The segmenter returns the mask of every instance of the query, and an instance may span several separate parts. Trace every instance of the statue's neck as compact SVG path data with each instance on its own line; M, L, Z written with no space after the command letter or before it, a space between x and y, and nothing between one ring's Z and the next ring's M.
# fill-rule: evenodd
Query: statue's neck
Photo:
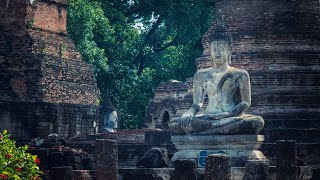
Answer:
M230 67L227 63L225 64L224 64L217 66L216 64L215 69L215 71L218 72L223 72L227 71Z

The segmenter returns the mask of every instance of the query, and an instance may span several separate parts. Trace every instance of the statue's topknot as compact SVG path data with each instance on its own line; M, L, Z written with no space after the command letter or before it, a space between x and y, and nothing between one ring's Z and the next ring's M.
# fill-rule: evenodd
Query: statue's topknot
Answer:
M215 40L225 40L230 46L232 42L232 38L231 35L227 30L225 26L224 20L224 16L222 14L221 10L219 10L216 15L211 27L204 36L202 40L203 45L208 44Z

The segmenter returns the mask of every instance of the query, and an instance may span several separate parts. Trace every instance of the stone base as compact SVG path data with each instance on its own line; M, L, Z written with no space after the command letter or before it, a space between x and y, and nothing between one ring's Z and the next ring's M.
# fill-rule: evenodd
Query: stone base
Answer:
M265 139L263 135L181 135L177 136L172 136L171 139L175 145L178 150L171 159L171 163L178 159L195 159L198 163L199 159L200 152L207 151L209 152L212 151L215 153L223 152L231 157L231 167L244 167L247 160L267 160L267 159L262 152L258 150Z

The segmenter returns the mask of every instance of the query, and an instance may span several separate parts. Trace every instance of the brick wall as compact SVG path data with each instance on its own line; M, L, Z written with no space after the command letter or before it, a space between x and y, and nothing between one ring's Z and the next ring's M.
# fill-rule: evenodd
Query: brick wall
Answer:
M261 115L266 121L264 132L267 142L274 142L277 138L295 139L301 142L305 142L307 133L309 141L317 142L319 132L320 102L319 90L320 86L318 79L320 72L320 34L318 33L320 30L320 2L315 0L303 1L279 1L275 0L267 1L246 0L234 1L221 0L217 4L217 8L222 10L222 12L225 16L226 25L233 38L233 45L232 66L239 68L246 69L249 73L251 77L252 93L252 105L248 112ZM296 134L302 134L298 137Z
M30 139L38 136L43 138L52 133L57 133L61 137L70 137L82 134L87 134L94 133L93 122L99 120L99 107L90 105L68 104L38 102L0 102L0 110L1 129L8 129L9 133L13 135L14 139L20 142L29 141Z
M0 2L0 104L0 125L0 129L7 129L18 139L26 139L38 136L44 136L50 133L57 133L61 136L74 136L78 134L93 133L93 121L98 122L100 117L98 107L95 105L99 96L99 91L92 67L84 61L71 40L66 37L66 5L65 1L59 0L34 0L31 5L30 0L10 0Z

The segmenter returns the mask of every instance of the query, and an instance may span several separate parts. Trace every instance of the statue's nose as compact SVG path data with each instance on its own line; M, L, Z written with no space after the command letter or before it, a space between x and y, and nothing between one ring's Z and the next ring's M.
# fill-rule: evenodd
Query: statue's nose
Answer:
M215 56L217 57L220 57L221 53L220 55L220 51L216 51L215 55L216 54Z

